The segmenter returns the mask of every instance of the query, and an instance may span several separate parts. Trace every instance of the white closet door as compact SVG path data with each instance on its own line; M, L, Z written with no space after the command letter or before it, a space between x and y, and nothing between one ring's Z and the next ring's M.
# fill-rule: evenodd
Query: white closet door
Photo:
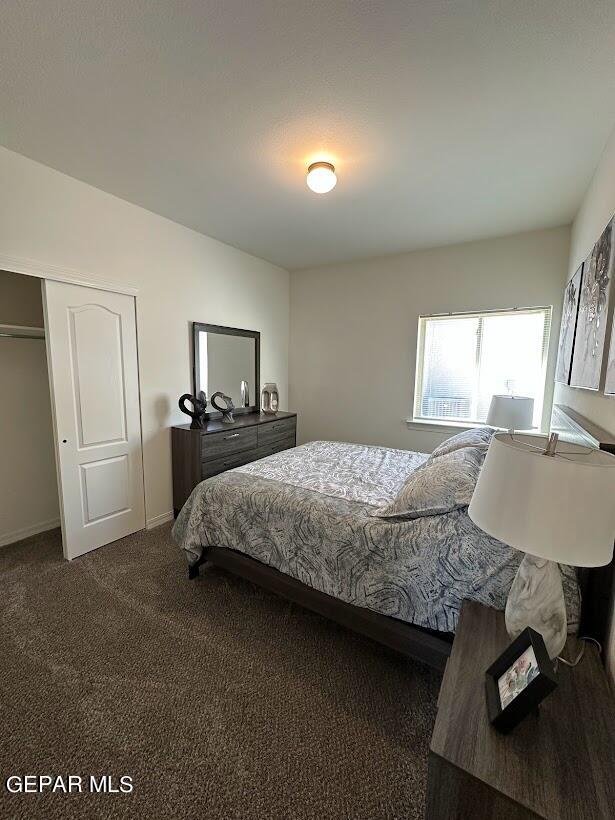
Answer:
M71 559L145 527L142 457L134 297L66 283L44 280L45 321L60 489L60 503L65 557Z

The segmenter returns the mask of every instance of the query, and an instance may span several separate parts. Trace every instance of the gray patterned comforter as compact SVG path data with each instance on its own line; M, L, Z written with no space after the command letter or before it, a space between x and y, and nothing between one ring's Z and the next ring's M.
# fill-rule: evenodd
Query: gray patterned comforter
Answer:
M335 442L311 442L200 482L182 509L172 532L192 563L200 558L203 546L216 545L240 551L316 589L347 602L432 629L454 632L463 599L472 599L502 610L522 554L490 537L472 523L465 509L411 520L395 521L370 516L376 507L391 500L409 474L427 459L427 454ZM574 569L562 567L570 630L577 628L580 604Z

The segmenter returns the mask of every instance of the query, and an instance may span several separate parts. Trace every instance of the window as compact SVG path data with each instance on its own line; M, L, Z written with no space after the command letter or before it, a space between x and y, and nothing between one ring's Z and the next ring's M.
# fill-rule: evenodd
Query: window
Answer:
M540 428L544 395L547 356L551 317L549 307L419 317L419 329L414 419L475 423L485 423L492 395L511 393L534 397L534 426Z

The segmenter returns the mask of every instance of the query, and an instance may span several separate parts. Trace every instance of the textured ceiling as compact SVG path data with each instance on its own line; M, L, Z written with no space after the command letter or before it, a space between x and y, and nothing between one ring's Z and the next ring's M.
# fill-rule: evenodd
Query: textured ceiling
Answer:
M2 0L0 11L0 144L190 227L291 269L562 224L572 220L615 119L615 2L611 0L345 0L223 0ZM338 186L325 197L310 193L305 184L305 167L317 158L330 158L337 166Z

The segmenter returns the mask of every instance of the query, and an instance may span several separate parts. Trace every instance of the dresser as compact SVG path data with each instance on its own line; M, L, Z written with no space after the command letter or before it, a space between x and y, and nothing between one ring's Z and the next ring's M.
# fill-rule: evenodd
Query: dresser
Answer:
M191 429L189 424L172 427L173 507L176 516L196 485L203 480L228 470L296 446L296 413L279 412L275 415L252 413L237 416L232 424L223 423L218 419L208 420L204 429Z

